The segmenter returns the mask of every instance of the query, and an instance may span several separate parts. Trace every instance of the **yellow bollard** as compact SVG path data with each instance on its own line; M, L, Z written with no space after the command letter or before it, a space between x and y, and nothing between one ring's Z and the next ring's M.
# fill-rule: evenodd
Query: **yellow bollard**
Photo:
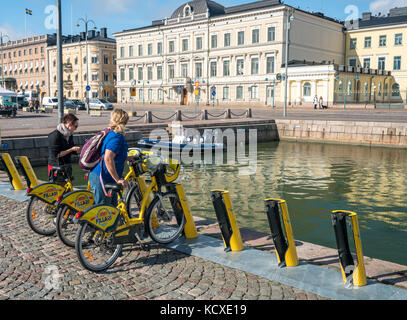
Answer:
M367 284L366 274L359 227L357 215L355 212L337 210L332 212L332 220L335 233L343 279L346 284L361 287ZM350 251L346 223L346 216L351 219L353 234L357 258L357 266L355 267L354 261Z
M1 159L9 178L10 182L15 190L24 190L26 189L17 169L16 168L10 154L6 153L2 153L1 155Z
M27 186L28 187L34 188L39 185L39 182L35 173L29 160L27 156L23 156L19 157L15 157L17 164L19 164L22 170L26 180Z
M278 262L280 267L294 267L299 265L299 263L291 224L286 201L279 199L273 199L269 198L264 200L273 241L276 248ZM281 223L280 213L281 213L283 225Z
M176 187L176 191L182 207L185 216L186 222L184 229L184 233L186 238L189 239L197 238L198 234L196 228L190 209L186 196L184 188L181 184L177 184Z
M241 236L233 210L229 195L229 191L221 190L211 190L211 194L212 200L219 224L222 233L223 239L225 246L225 251L242 251L244 248Z

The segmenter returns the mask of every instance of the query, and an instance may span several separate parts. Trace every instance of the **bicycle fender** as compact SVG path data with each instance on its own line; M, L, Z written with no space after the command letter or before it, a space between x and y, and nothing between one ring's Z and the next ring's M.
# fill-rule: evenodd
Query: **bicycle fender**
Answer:
M81 224L85 223L89 223L96 228L105 232L109 232L109 230L115 227L118 219L120 215L120 211L116 208L112 206L102 206L98 205L100 206L95 206L91 207L85 211L83 213L77 221Z
M49 204L53 205L58 198L63 195L65 191L64 187L61 186L56 184L50 183L45 183L39 185L31 190L27 195L28 196L34 196L40 199Z
M66 205L72 209L76 211L84 211L89 208L93 206L95 202L95 199L93 193L88 191L74 191L64 195L60 202L59 201L58 205Z

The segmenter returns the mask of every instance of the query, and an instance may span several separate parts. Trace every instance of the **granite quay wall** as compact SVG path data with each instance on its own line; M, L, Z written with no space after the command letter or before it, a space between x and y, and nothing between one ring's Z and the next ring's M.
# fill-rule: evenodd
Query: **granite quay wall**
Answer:
M289 140L315 142L350 144L373 146L407 148L407 123L373 122L334 121L306 120L276 120L280 140Z

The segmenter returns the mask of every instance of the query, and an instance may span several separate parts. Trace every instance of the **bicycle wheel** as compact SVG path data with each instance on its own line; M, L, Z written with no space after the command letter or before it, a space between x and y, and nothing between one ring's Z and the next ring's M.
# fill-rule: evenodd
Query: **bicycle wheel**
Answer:
M134 218L138 216L139 214L143 198L139 187L137 183L133 185L133 186L128 193L126 199L126 208L130 218Z
M104 232L99 230L87 223L85 223L79 227L76 237L75 245L77 256L82 266L88 270L95 272L102 272L108 269L117 259L120 255L122 250L123 245L113 245L113 237L111 236L106 238L107 234Z
M75 247L75 240L77 231L77 227L74 223L73 220L77 212L66 206L63 206L58 209L56 221L56 231L59 238L65 245L71 247Z
M31 197L26 210L26 216L28 224L33 231L41 235L47 236L51 236L55 234L56 228L54 220L56 217L55 207L47 203L36 197Z
M161 195L156 195L147 210L145 221L149 234L153 240L161 244L167 244L177 239L183 231L186 222L184 213L176 193L169 192Z

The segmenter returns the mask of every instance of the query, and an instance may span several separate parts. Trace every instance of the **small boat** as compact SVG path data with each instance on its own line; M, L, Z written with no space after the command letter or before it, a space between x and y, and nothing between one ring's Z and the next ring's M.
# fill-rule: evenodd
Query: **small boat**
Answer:
M189 142L181 143L169 142L154 140L144 139L140 139L137 144L138 147L143 149L160 148L163 150L168 150L171 152L182 152L185 147L191 151L197 151L204 152L205 150L220 151L225 150L225 145L218 143L199 143Z

